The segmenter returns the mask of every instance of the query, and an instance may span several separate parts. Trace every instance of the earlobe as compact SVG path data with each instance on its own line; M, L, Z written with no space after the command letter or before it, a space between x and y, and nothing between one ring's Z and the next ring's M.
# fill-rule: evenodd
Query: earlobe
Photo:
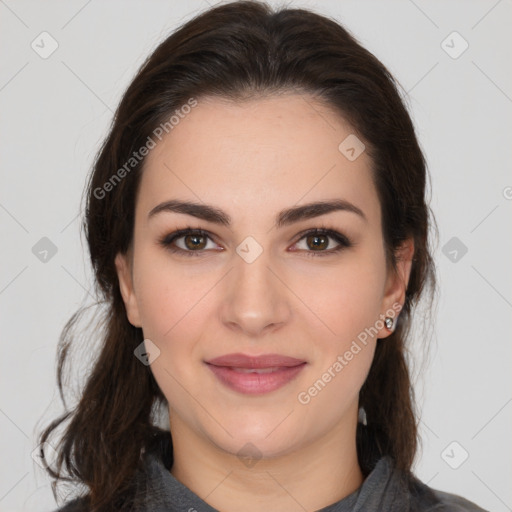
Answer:
M115 258L115 263L119 284L120 290L125 306L128 321L135 327L142 327L135 292L133 286L133 281L131 273L131 266L128 260L128 255L120 253L118 253Z

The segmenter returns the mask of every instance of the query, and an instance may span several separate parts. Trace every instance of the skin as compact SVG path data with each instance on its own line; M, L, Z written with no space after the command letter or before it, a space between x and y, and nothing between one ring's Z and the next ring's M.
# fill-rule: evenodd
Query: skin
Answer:
M403 304L413 256L413 243L409 239L400 250L397 274L386 268L379 199L370 174L372 161L366 152L350 162L337 148L353 130L345 120L311 97L292 93L235 103L217 98L200 98L199 103L147 156L137 198L133 242L127 254L117 254L116 267L129 321L159 348L160 354L150 367L169 404L169 418L174 447L173 475L212 506L225 512L273 510L280 511L315 511L327 506L354 492L363 482L355 445L359 392L371 365L377 338L386 338L392 332L383 327L323 389L306 404L298 402L298 393L308 390L366 328L372 327L393 304ZM251 355L277 353L308 361L299 376L278 390L258 395L241 394L221 384L203 361L235 351ZM366 220L349 211L335 211L278 228L274 220L280 210L316 201L323 201L343 198L363 210ZM182 213L164 212L148 217L154 207L173 198L212 205L231 216L231 226L220 225ZM158 241L175 230L189 227L209 232L199 256L175 254ZM353 245L336 253L320 253L302 232L311 228L330 228L347 236ZM235 250L250 235L264 250L251 264L244 260ZM340 245L331 237L321 240L325 252ZM191 251L190 236L173 244ZM252 462L237 456L241 450Z

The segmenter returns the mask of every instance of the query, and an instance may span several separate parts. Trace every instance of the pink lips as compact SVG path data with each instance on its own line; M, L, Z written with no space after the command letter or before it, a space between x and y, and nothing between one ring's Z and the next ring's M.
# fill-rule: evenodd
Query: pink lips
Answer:
M306 361L290 357L274 354L268 354L255 357L237 353L221 356L205 362L209 368L223 384L236 391L247 394L260 394L273 391L283 386L297 376L306 364Z

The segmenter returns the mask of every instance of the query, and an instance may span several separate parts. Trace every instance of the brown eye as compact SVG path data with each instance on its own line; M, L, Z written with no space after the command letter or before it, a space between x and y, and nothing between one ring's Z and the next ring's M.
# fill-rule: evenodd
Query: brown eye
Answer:
M171 252L187 256L199 256L204 255L214 249L218 249L218 246L214 242L209 234L206 231L190 228L179 230L165 236L159 241L161 245Z
M183 237L187 249L194 250L200 250L205 248L207 241L207 237L201 235L195 234L191 234Z
M329 256L353 246L353 242L344 235L335 230L322 228L323 229L316 228L305 233L295 245L295 247L308 256Z
M310 235L306 237L306 242L309 248L315 250L322 250L327 248L329 244L329 237L325 235Z

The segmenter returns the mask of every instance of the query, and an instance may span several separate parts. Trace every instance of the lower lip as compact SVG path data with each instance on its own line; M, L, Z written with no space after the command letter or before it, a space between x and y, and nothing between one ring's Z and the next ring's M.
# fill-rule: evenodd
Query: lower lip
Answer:
M284 367L275 371L267 373L244 373L236 371L229 367L219 366L208 364L207 365L217 378L226 386L238 392L246 394L261 394L270 392L281 388L297 376L302 370L307 363L304 363L297 366L291 367Z

